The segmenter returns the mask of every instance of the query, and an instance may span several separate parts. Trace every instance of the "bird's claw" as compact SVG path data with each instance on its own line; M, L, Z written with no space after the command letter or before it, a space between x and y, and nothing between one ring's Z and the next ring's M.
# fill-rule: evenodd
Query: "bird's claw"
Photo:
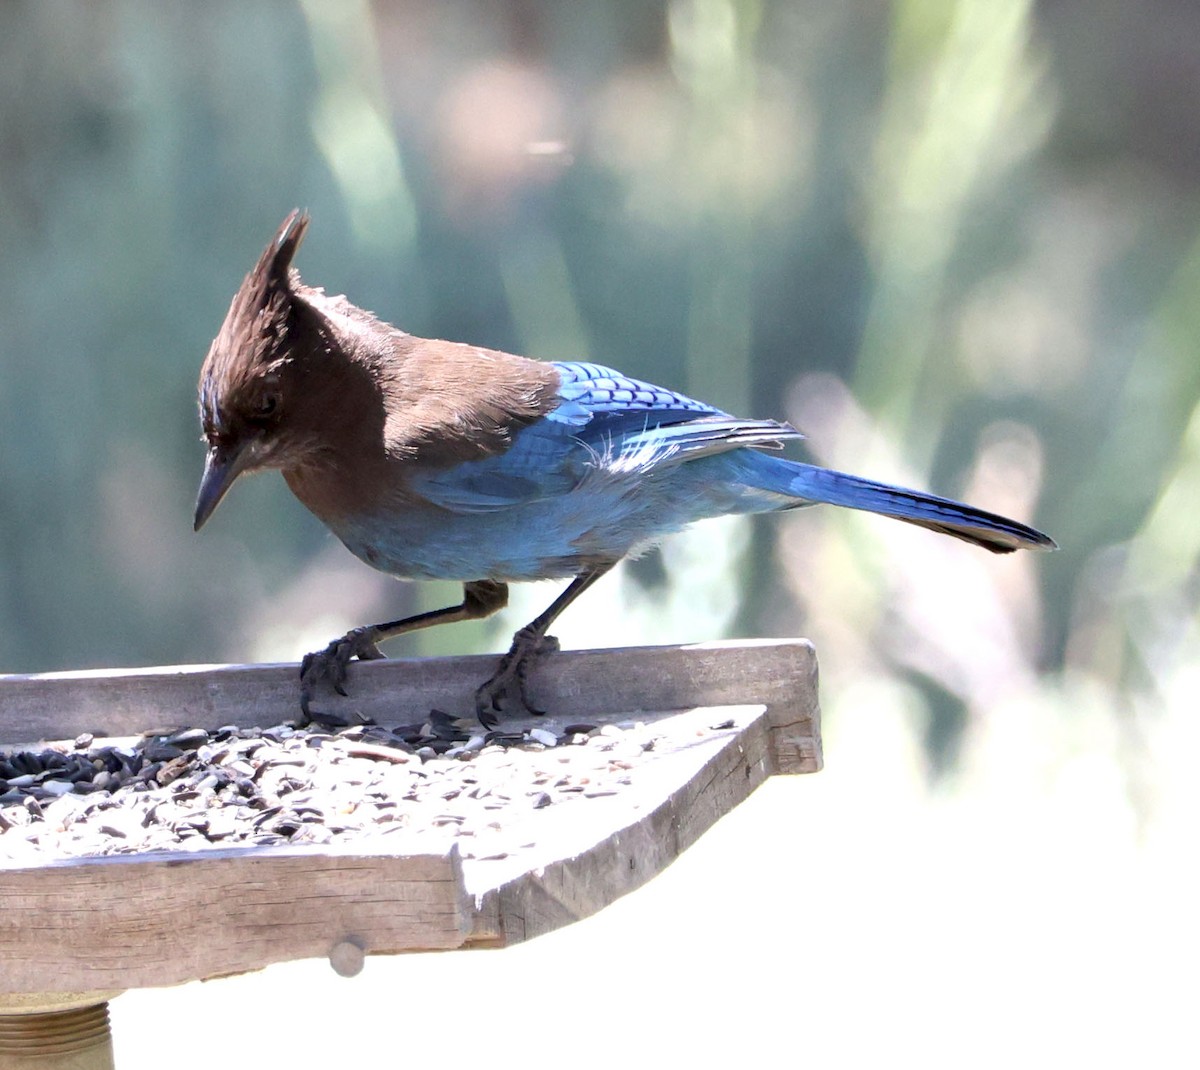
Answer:
M527 676L530 668L541 656L559 651L560 645L556 637L540 634L527 627L517 632L509 650L501 659L496 672L475 693L476 716L485 728L492 729L498 725L508 700L515 699L517 709L535 716L544 716L546 711L534 706L527 696Z
M349 662L356 658L360 660L377 660L385 657L377 646L375 629L369 626L354 629L332 642L324 650L308 653L302 660L300 670L300 704L304 723L320 718L318 712L313 710L310 705L316 687L323 682L328 683L334 692L343 697L348 696L346 685Z

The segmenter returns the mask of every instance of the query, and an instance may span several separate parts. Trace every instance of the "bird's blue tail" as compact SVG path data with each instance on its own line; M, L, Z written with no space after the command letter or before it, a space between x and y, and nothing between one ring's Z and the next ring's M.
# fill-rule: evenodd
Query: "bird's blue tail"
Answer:
M1018 522L954 500L875 481L833 470L753 452L754 460L744 466L742 478L750 485L795 499L787 508L817 503L826 503L888 516L964 540L996 553L1005 553L1020 549L1056 549L1054 541L1043 533Z

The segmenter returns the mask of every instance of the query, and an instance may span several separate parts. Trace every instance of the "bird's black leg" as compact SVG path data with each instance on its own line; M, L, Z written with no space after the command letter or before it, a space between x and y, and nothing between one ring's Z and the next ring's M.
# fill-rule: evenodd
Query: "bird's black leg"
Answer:
M540 715L544 712L531 705L526 696L526 678L528 670L540 655L558 650L558 642L546 633L556 618L577 598L610 569L611 564L593 568L577 576L543 613L515 633L510 650L502 657L495 674L476 691L475 700L477 715L485 727L492 728L498 723L505 698L515 698L521 707L533 714Z
M338 694L346 695L345 684L349 662L353 659L374 660L385 657L378 648L379 643L404 633L440 624L486 617L503 608L508 601L508 589L505 583L488 580L465 582L463 600L460 604L411 616L394 621L356 628L330 643L326 649L307 654L300 665L301 709L305 720L312 720L310 702L316 685L326 681Z

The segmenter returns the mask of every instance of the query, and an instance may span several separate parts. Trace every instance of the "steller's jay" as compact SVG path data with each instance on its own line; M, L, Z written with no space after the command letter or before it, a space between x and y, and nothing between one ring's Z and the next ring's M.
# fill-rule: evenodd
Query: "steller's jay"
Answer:
M571 582L544 612L518 632L494 675L476 692L476 708L484 725L494 725L506 698L532 710L525 696L525 671L538 654L554 646L546 631L564 609L622 559L697 520L728 514L760 513L826 503L878 513L962 539L996 553L1056 547L1050 538L1028 526L962 503L771 455L784 441L802 436L786 422L738 419L704 403L587 362L543 362L463 344L413 337L348 302L302 283L291 264L309 223L308 215L293 210L239 289L200 372L198 405L208 451L193 521L198 531L241 473L278 468L294 494L362 561L393 576L463 580L461 604L351 631L301 664L301 702L307 716L314 686L324 680L342 694L349 660L381 658L377 643L418 627L486 616L506 605L508 581L571 577Z

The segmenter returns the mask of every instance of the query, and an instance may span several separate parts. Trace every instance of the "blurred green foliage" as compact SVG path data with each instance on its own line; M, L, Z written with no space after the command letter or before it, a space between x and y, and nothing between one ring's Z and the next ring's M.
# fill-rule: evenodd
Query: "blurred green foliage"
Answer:
M834 685L869 672L896 680L926 703L930 756L951 762L964 726L1003 679L1087 675L1119 695L1152 695L1177 673L1193 636L1200 534L1187 517L1200 479L1197 206L1200 9L1173 3L993 0L687 0L569 4L541 0L162 4L57 2L0 4L0 666L9 671L298 655L313 637L447 593L400 587L352 562L271 476L238 488L200 538L189 527L201 456L193 399L196 371L236 286L284 214L297 203L314 213L301 272L411 331L551 357L587 357L690 391L737 413L794 419L822 462L908 480L1037 522L1064 548L1037 562L994 559L882 521L816 514L757 522L748 538L717 536L721 552L655 557L620 582L650 591L642 625L596 611L596 641L696 639L687 627L813 635ZM429 636L426 649L450 650L496 639L468 630ZM665 596L662 585L694 584L713 611L697 625L689 594Z

